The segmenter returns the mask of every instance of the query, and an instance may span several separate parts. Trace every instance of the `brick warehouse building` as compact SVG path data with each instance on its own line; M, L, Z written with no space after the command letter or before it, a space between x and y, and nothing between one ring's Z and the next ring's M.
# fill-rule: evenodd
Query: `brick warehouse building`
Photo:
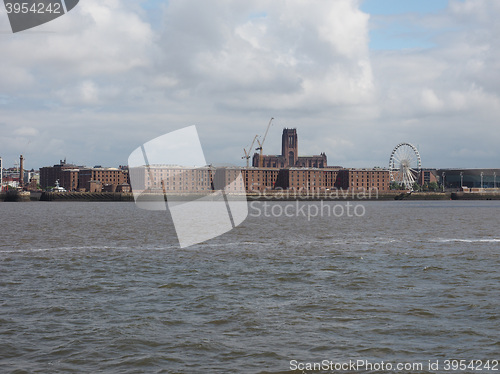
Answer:
M248 192L254 192L259 191L259 192L271 190L280 187L279 182L279 176L282 169L274 168L243 168L241 170L243 178L245 185L245 190Z
M215 188L219 189L224 186L229 186L226 191L231 193L260 192L278 190L288 190L308 192L323 192L336 189L355 191L367 191L376 189L381 192L388 191L390 184L389 170L383 169L303 168L244 168L234 167L212 168L208 167L196 168L185 168L178 166L156 165L149 168L144 167L131 168L130 173L134 180L134 187L138 190L163 190L167 193L207 193ZM241 172L242 180L237 180Z
M91 182L99 182L103 189L108 185L107 191L111 192L115 192L118 186L128 183L128 172L124 170L116 168L110 168L96 167L94 168L83 168L79 170L78 177L78 189L87 191L100 192L94 188L96 187L91 188Z
M73 164L67 164L65 160L60 160L60 163L53 166L40 168L40 184L43 189L55 186L56 181L59 180L59 185L69 191L78 189L78 172L82 166L77 166Z
M390 187L390 177L388 169L355 169L333 168L294 168L278 169L253 168L249 169L243 169L247 192L267 191L276 189L291 190L309 192L318 192L339 189L354 191L365 191L377 189L382 192L389 191Z
M134 183L133 187L137 190L163 190L168 193L184 193L195 192L202 193L212 190L212 185L213 177L210 167L192 168L185 168L180 166L166 165L150 165L149 169L145 166L131 168L129 171Z
M59 185L69 191L96 191L96 186L107 187L108 192L117 190L121 186L129 184L128 170L113 168L105 168L99 167L91 168L69 164L61 160L59 164L49 167L44 167L40 168L40 186L45 189L55 186L57 180ZM100 182L98 183L93 183L91 189L91 182Z
M381 192L389 190L390 182L389 170L383 169L305 168L243 168L237 167L213 168L209 167L197 168L184 168L177 166L157 165L149 168L141 167L131 169L130 174L134 176L135 187L140 190L155 189L163 189L168 193L204 193L212 190L215 178L217 186L233 184L228 191L233 193L260 192L276 190L291 190L309 192L318 192L336 189L351 190L355 191L376 189ZM49 187L55 185L55 180L59 179L60 185L70 191L117 191L119 186L129 184L129 174L127 170L112 168L77 168L73 165L62 164L40 169L42 187ZM242 179L236 183L233 183L238 177L241 172Z
M296 129L290 129L284 128L282 136L282 151L281 155L262 155L262 164L260 164L260 154L255 153L252 160L252 166L255 167L279 168L296 167L323 168L327 167L327 158L325 153L321 153L320 155L308 156L298 156L298 138Z
M280 170L277 185L278 188L286 190L305 191L317 192L324 191L336 188L340 188L341 183L340 178L339 169L323 168L325 169L309 168L290 168Z
M376 189L383 192L389 190L391 182L389 171L385 169L377 168L372 169L342 169L343 179L342 188L353 190L365 190Z

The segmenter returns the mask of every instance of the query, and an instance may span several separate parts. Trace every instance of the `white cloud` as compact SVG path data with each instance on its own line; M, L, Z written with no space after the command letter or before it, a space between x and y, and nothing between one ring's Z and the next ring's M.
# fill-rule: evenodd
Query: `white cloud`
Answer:
M21 136L33 137L38 135L40 133L39 132L36 128L30 127L21 127L16 129L12 132L16 135Z
M451 1L447 11L430 15L414 15L404 20L431 32L434 48L379 51L369 51L370 17L359 10L359 0L272 0L231 1L169 0L150 17L135 0L84 0L67 15L31 31L17 34L2 34L0 38L0 116L3 124L0 151L14 155L24 153L34 167L52 164L65 157L78 163L115 165L126 162L129 152L145 141L181 127L197 124L209 162L241 162L242 150L257 133L262 134L271 116L281 120L271 129L264 152L280 153L281 126L298 127L301 154L326 152L330 165L361 166L386 165L391 149L401 141L416 143L420 147L425 166L493 166L500 157L497 122L500 115L499 26L496 20L500 2L481 0ZM0 28L8 29L6 14L0 14ZM478 153L456 151L484 149ZM376 25L382 28L388 16Z
M437 15L423 16L413 22L433 28L435 47L426 49L378 51L372 52L372 65L378 97L376 101L380 111L379 117L373 119L374 126L384 130L375 140L389 148L390 141L393 145L402 140L423 145L423 156L426 166L454 167L469 166L499 167L496 161L500 159L498 148L500 137L495 125L500 115L500 77L498 73L500 57L500 46L497 36L500 29L495 16L500 8L497 2L474 0L451 1L448 10ZM465 153L456 151L456 149L483 149L483 152ZM409 119L413 125L407 127Z
M431 89L423 89L421 93L423 107L431 111L438 111L443 108L443 103L437 96L435 92Z
M349 0L330 2L316 0L305 3L299 1L249 2L244 5L219 1L207 3L172 0L165 16L166 29L162 37L165 59L164 68L172 73L194 95L209 95L215 104L219 102L230 107L244 108L257 107L286 109L315 106L319 109L324 104L356 103L367 98L372 88L372 79L367 47L368 35L368 17L357 9L356 2ZM265 15L258 17L250 16L263 10Z
M1 87L9 93L14 91L19 83L26 89L28 83L33 83L32 89L47 82L53 88L85 78L100 77L106 79L112 76L129 73L137 68L146 67L151 63L150 56L154 51L153 34L149 24L127 9L123 3L113 0L87 0L81 2L76 8L66 15L30 31L9 36L3 35L1 45L3 57L0 62L0 82L7 83ZM11 79L12 72L17 74Z

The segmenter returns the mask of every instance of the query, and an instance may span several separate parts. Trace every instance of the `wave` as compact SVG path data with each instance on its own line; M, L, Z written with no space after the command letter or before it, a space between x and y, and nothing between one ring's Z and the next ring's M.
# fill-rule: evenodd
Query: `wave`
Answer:
M156 251L177 249L174 245L164 246L133 247L122 246L102 245L104 246L73 246L57 247L35 248L24 248L14 249L10 248L6 249L0 249L0 253L32 253L55 252L62 252L79 251L83 252L88 251L126 251L135 250Z
M59 247L37 248L33 248L11 249L0 249L0 253L16 253L35 252L39 252L62 251L66 251L83 250L81 251L90 250L97 250L102 249L100 250L117 249L109 246L101 246L103 247L95 246L71 246L69 247Z
M454 238L450 238L448 239L430 239L430 242L441 243L459 242L470 243L500 243L500 238L476 238L472 239Z

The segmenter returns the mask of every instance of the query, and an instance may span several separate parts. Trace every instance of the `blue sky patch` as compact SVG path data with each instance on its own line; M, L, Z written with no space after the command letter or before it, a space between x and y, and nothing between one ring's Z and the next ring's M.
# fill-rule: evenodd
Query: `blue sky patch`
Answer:
M446 30L425 28L415 22L420 16L431 14L436 14L444 11L448 5L448 0L364 0L361 6L361 10L371 15L370 24L370 50L390 50L423 49L431 48L435 46L433 41L434 37Z
M411 13L435 13L445 9L448 5L448 0L364 0L361 6L361 10L372 15L391 15Z

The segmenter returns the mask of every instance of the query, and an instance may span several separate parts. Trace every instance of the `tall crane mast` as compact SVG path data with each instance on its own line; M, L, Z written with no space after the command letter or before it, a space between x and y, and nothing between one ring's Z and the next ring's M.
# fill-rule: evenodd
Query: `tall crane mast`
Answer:
M267 136L269 129L274 118L272 117L269 122L265 133L261 143L257 138L257 141L259 145L260 146L256 148L256 150L260 150L259 161L259 167L262 167L263 165L263 146Z
M243 151L244 149L245 156L242 157L242 159L245 158L246 160L246 165L247 169L249 166L250 152L251 152L256 139L258 138L258 134L257 136L256 134L251 144L248 149L248 152L244 147Z

